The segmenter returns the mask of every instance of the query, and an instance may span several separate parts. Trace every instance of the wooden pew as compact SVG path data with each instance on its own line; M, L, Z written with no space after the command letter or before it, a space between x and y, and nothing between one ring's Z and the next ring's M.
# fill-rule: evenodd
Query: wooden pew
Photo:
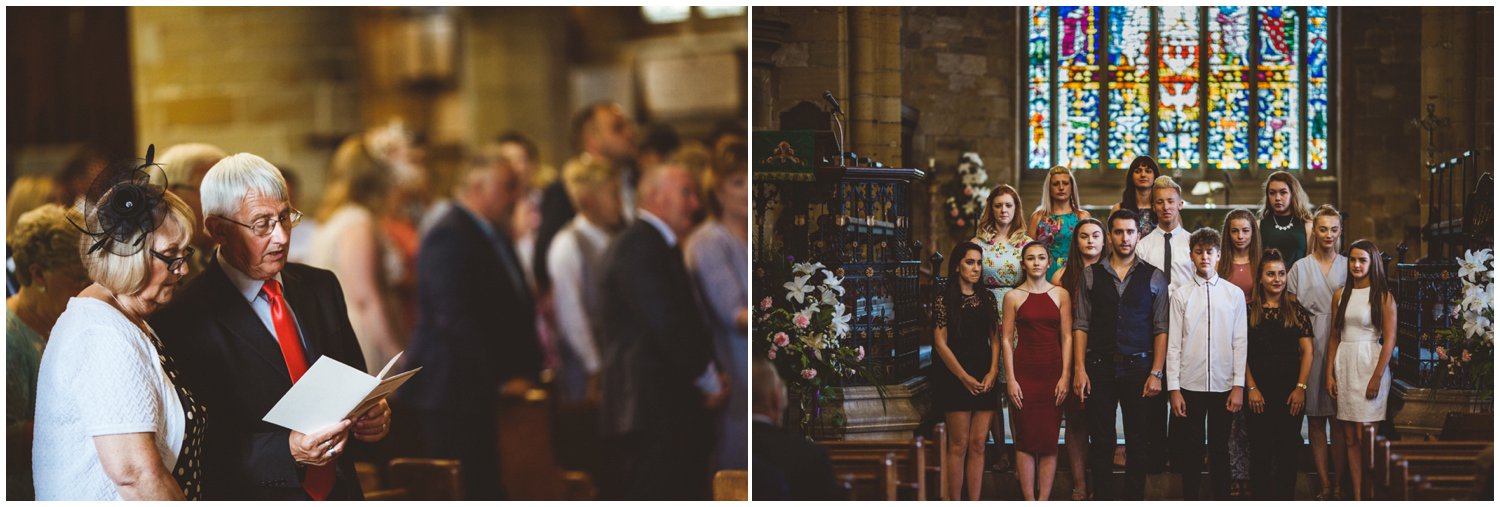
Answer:
M748 501L748 475L746 470L720 470L713 477L713 500L718 501Z
M828 441L817 442L828 450L836 477L845 478L851 485L853 499L864 500L880 499L889 500L923 500L927 498L926 479L928 442L922 436L912 440Z
M1493 441L1494 413L1481 413L1449 412L1446 417L1438 440L1445 441Z
M1365 482L1375 489L1374 493L1371 497L1389 498L1383 493L1394 485L1392 473L1392 454L1417 455L1427 454L1446 455L1458 454L1473 457L1489 446L1490 442L1471 441L1459 442L1417 441L1392 441L1382 437L1376 437L1373 441L1373 451L1369 462L1372 472L1368 474Z
M935 486L929 489L929 495L936 495L929 498L945 501L950 500L946 486L948 482L947 457L948 450L946 428L946 423L937 423L933 429L933 441L935 445L928 446L928 455L926 471L927 483Z
M1393 454L1391 458L1391 477L1387 484L1384 499L1397 500L1410 500L1415 486L1421 485L1414 479L1424 476L1467 476L1471 485L1478 467L1475 460L1478 452L1471 454L1427 455L1404 455L1400 453Z
M463 500L462 466L458 460L415 458L395 458L389 463L388 470L390 486L407 492L402 499L419 500Z

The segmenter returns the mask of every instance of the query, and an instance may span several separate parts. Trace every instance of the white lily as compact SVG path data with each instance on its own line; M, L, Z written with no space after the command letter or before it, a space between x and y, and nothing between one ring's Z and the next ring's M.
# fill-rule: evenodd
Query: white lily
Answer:
M814 263L799 263L793 265L793 271L794 275L800 276L804 275L809 277L825 266L820 262L816 262Z
M852 314L845 313L845 306L841 304L835 304L831 323L836 337L841 338L848 336L850 328L850 321Z
M1467 315L1463 325L1466 336L1488 340L1491 327L1490 320L1482 314L1476 312L1471 315Z
M835 277L834 273L825 269L821 271L825 276L823 286L828 289L837 292L837 294L841 296L845 293L845 289L840 285L844 279Z
M1463 258L1456 258L1460 267L1458 272L1458 276L1466 279L1477 273L1482 273L1486 271L1485 265L1492 257L1492 253L1490 249L1486 248L1478 251L1465 251Z
M810 333L800 337L800 341L815 350L819 350L825 348L826 341L824 333Z
M801 303L810 292L814 290L814 287L805 283L810 279L810 275L796 276L793 281L785 283L784 286L788 291L786 299L795 304Z

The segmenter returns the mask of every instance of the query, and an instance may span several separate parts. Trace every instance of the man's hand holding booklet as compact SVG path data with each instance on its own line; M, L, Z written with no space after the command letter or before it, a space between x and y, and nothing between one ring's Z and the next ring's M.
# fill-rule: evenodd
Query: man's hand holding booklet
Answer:
M264 417L265 421L296 431L309 434L364 413L388 396L419 371L420 367L390 377L386 376L402 356L399 352L375 377L326 356L320 357Z

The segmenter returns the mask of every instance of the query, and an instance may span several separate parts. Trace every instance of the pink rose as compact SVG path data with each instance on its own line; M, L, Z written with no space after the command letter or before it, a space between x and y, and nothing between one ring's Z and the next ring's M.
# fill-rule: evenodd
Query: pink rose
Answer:
M1446 360L1448 359L1445 347L1441 346L1437 346L1434 351L1437 356L1439 360Z
M965 226L965 221L962 219L958 219L960 220L957 220L956 224L961 227Z
M1462 356L1462 361L1465 362L1469 362L1472 358L1471 352L1467 349L1463 351Z
M865 352L863 346L860 346L856 348L857 355L856 360L861 362L865 356Z
M964 195L969 196L971 196L973 192L972 187L968 187L966 186L963 191Z
M773 343L778 347L786 347L789 342L789 338L787 334L783 332L777 332L773 337Z
M801 371L801 377L806 380L810 380L816 377L817 373L815 369L805 369Z
M807 315L798 313L794 318L793 322L797 327L803 329L807 328L810 324L810 319Z
M769 360L775 360L776 356L777 356L776 352L774 348L773 348L769 350L768 351L767 356Z
M763 310L769 309L772 304L771 298L767 295L760 303L760 308Z
M950 214L952 217L956 217L960 214L957 208L951 208L950 210Z

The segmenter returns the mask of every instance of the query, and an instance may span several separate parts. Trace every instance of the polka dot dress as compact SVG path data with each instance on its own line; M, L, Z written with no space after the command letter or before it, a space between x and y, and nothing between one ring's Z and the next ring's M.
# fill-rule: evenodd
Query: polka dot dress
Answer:
M175 364L171 357L165 353L163 345L154 333L147 333L156 349L163 369L175 388L185 412L185 438L173 471L174 477L188 500L202 500L202 452L207 408L197 402L191 391L178 381Z

